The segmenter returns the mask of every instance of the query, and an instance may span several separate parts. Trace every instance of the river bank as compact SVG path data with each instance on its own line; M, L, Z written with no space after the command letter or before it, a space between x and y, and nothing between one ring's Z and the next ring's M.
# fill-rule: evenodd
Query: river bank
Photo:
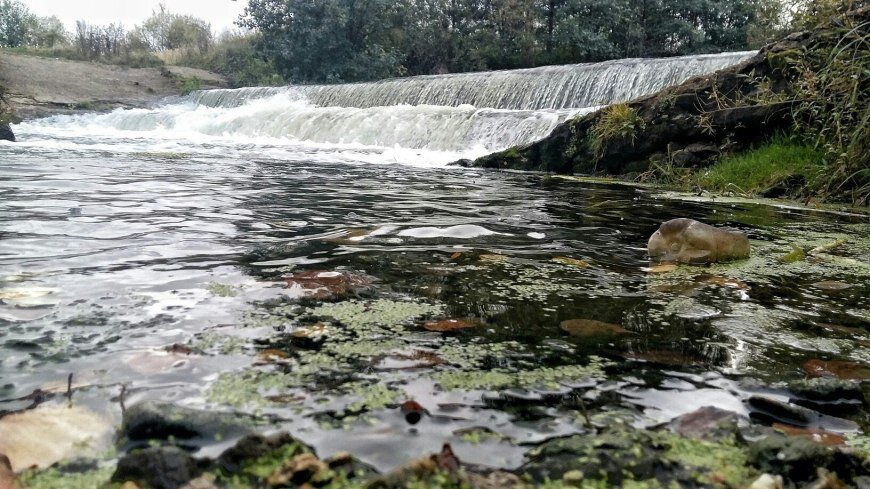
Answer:
M170 66L162 68L132 68L95 62L76 61L19 54L0 50L0 83L3 87L14 119L26 120L54 115L106 111L121 108L147 107L169 96L180 95L191 88L225 88L229 85L224 77L207 71L191 68Z
M541 140L460 164L477 167L534 170L560 173L618 175L692 188L760 194L800 196L813 199L846 201L865 206L870 198L870 182L867 137L866 44L870 8L864 7L820 20L813 29L795 33L762 49L756 56L710 75L700 76L648 96L613 105L596 112L567 121ZM709 172L718 173L718 179L705 178Z

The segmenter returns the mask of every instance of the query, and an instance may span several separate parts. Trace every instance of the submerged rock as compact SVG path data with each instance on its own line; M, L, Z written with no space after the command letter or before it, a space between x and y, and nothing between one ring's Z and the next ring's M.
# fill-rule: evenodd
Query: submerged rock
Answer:
M648 245L649 256L656 261L699 264L729 261L748 258L750 253L750 248L748 238L745 233L734 229L726 228L717 228L691 219L679 218L664 222L657 231L649 238Z
M7 123L0 123L0 140L3 140L15 142L16 140L15 136L11 129L10 125Z

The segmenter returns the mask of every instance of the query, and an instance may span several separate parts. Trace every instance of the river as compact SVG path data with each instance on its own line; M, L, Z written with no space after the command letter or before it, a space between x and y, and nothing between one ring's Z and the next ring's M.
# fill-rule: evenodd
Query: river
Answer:
M845 377L870 363L870 226L865 215L747 201L700 202L644 187L447 167L447 162L538 139L566 118L592 109L577 102L562 104L558 89L547 101L482 104L459 96L483 81L426 76L408 83L443 84L429 99L407 101L380 84L202 92L152 108L34 120L13 126L20 142L0 146L0 414L64 402L71 373L72 401L100 414L109 426L120 427L123 409L148 400L260 419L265 431L287 429L325 455L345 449L382 471L451 443L462 461L517 469L535 443L587 430L576 397L595 411L626 410L638 426L653 426L710 403L770 424L748 399L761 394L786 404L794 397L773 383L803 380L819 362L833 360ZM650 271L645 241L660 223L676 216L742 229L752 238L752 258L737 263ZM842 433L856 433L866 422L865 411L844 418L823 412L813 425ZM185 442L200 455L215 456L239 437L202 437ZM788 264L783 258L795 247L809 249L841 239L846 244ZM396 409L411 398L430 414L413 426ZM450 103L436 104L446 90L455 90ZM338 106L337 96L361 102Z

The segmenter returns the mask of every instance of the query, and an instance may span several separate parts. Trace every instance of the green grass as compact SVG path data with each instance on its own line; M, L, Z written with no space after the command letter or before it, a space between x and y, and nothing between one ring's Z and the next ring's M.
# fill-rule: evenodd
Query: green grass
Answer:
M802 175L808 183L814 181L824 168L824 152L806 144L792 139L784 135L778 135L760 147L745 152L724 157L713 166L697 174L694 179L696 185L702 189L715 192L732 191L742 191L742 193L755 193L765 190L790 175Z

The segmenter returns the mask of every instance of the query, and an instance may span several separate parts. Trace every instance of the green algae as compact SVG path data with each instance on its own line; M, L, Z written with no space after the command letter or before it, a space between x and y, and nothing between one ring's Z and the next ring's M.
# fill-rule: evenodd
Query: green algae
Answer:
M23 489L113 489L120 488L120 484L109 483L115 467L110 465L106 465L97 469L83 472L63 472L54 467L43 470L29 470L19 474L19 481Z
M596 357L591 357L588 364L584 366L576 365L568 365L553 367L543 367L525 370L492 369L482 370L452 370L437 372L431 377L442 389L449 390L461 389L466 390L486 389L491 390L499 390L514 387L556 389L560 387L562 382L575 382L581 380L602 380L606 377L603 370L604 361Z
M355 382L342 386L350 395L359 399L348 405L347 410L353 412L359 412L365 410L375 410L398 405L403 398L407 397L405 393L382 383Z
M273 371L264 371L252 369L247 369L242 371L222 373L208 388L205 397L209 402L236 407L261 408L272 403L266 397L266 392L273 391L284 391L299 383L295 376Z
M238 294L239 290L237 287L230 285L217 282L211 282L207 285L207 289L211 294L215 296L228 298L229 297L234 297Z
M244 353L249 344L247 340L236 336L221 334L213 331L209 331L198 335L191 341L189 346L193 349L198 351L219 353L225 355L238 355Z

